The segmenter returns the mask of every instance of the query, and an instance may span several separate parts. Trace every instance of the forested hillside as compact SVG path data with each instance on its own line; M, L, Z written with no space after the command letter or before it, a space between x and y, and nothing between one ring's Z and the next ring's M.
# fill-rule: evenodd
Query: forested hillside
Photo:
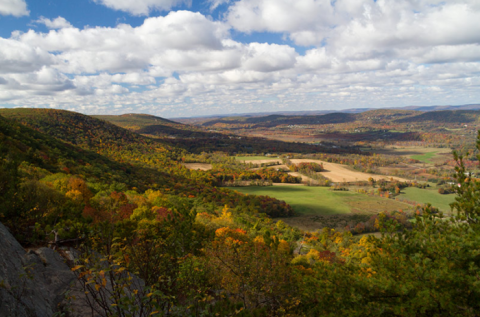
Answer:
M129 114L118 116L95 116L96 118L103 119L130 131L157 139L163 143L177 148L181 148L189 152L199 154L203 152L209 153L219 151L233 155L239 153L291 152L300 153L324 152L335 153L357 153L360 151L354 147L343 146L334 148L327 146L277 141L259 137L250 137L240 136L230 133L221 133L217 131L208 130L198 127L176 123L162 118L152 116L137 114ZM262 117L258 122L265 122ZM273 116L280 118L284 116ZM250 119L255 121L255 117ZM326 118L323 120L330 120Z
M201 122L201 126L212 127L227 127L239 129L242 128L268 128L285 125L315 125L334 124L358 122L370 122L373 120L384 123L389 123L393 122L400 123L433 122L438 124L447 123L467 123L477 121L479 114L479 110L453 110L433 111L425 112L410 110L379 109L358 113L332 113L321 115L306 115L300 116L272 115L253 117L227 117L219 119L206 119Z
M89 301L91 308L103 316L477 316L480 309L480 184L468 176L461 157L455 157L458 164L455 174L457 199L453 206L459 215L446 217L430 206L417 206L414 220L406 230L404 213L379 213L373 224L382 235L353 236L350 231L337 231L328 228L315 232L304 232L275 218L294 216L294 211L287 203L268 197L243 194L217 186L227 178L265 179L282 176L282 172L273 170L241 170L245 166L227 155L211 154L213 168L210 172L189 170L181 163L200 157L163 140L144 136L92 117L66 111L17 109L0 111L0 219L25 247L51 246L62 252L69 246L78 250L77 259L69 263ZM323 165L302 163L292 169L322 171ZM12 294L16 293L0 280L0 288ZM68 306L58 313L68 315ZM283 142L284 146L298 146Z
M447 123L467 123L476 122L480 116L480 112L473 110L453 110L455 111L448 110L443 111L438 111L426 112L412 117L399 119L395 121L400 123L404 123L429 122L434 122L438 124Z

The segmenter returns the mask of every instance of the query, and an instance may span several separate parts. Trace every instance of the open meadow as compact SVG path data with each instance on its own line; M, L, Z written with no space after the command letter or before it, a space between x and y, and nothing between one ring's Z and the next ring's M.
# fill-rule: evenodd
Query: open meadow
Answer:
M440 163L452 157L451 152L453 151L449 148L443 148L421 147L389 147L391 148L377 149L373 149L372 152L380 154L389 155L395 155L407 157L412 159L417 160L423 163L432 164Z
M423 189L412 187L403 189L399 197L401 199L406 199L410 201L414 201L423 204L429 203L440 210L444 212L450 212L450 208L449 204L455 201L455 194L449 194L443 195L439 194L437 188L433 187L432 189Z
M284 201L291 205L297 214L297 217L285 218L281 219L290 225L297 227L303 230L313 231L327 226L332 228L343 229L347 224L356 223L366 220L372 215L384 211L388 211L401 210L405 211L412 210L412 206L395 200L361 194L351 191L334 191L326 187L297 186L279 185L280 186L262 187L236 187L232 189L245 194L265 195L279 199Z

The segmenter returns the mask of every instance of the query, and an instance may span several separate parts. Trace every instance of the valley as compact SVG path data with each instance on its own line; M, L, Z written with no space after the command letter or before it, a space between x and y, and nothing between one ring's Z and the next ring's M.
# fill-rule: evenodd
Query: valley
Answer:
M390 268L383 265L399 252L406 254L419 241L430 241L429 230L452 231L450 237L472 244L468 227L452 226L445 219L465 224L466 206L473 201L469 193L476 193L479 149L473 132L480 128L478 111L419 112L415 111L375 110L357 114L330 114L314 116L270 116L192 121L193 125L148 115L90 116L62 110L42 109L0 109L0 220L23 247L34 250L39 246L56 246L63 252L78 249L85 251L71 266L80 285L96 296L108 291L98 262L115 273L108 279L120 283L133 271L147 284L141 291L132 288L133 299L144 302L140 307L168 307L163 296L176 296L172 303L182 316L193 307L202 312L236 312L230 301L246 296L248 303L238 305L263 316L268 304L252 305L258 298L281 298L281 307L298 317L309 309L304 304L312 300L310 295L281 291L292 288L314 290L333 278L373 286L390 274ZM435 240L430 243L442 257L456 252L453 244ZM342 287L334 291L347 302L352 300ZM365 267L383 275L365 277ZM416 274L403 277L409 283L418 283ZM437 270L426 261L421 270ZM90 305L106 305L99 297ZM313 277L310 273L327 274L328 278ZM221 296L211 296L218 287L223 291ZM453 270L463 277L462 266ZM377 261L371 250L380 250ZM408 241L413 245L405 248L401 241ZM174 284L160 278L166 274ZM461 159L452 155L454 151L465 157ZM286 280L278 281L278 276L289 276ZM409 266L408 259L399 264ZM355 292L366 294L360 287Z

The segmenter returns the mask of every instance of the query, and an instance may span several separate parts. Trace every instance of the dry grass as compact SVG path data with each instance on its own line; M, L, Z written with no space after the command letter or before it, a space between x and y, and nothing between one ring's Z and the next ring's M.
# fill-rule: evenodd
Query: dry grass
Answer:
M367 181L370 177L376 180L383 179L388 179L392 178L396 180L403 181L407 181L407 179L392 176L378 175L360 172L349 169L347 166L339 164L326 162L320 160L304 159L292 159L291 162L296 164L304 162L312 162L320 164L323 164L325 171L320 173L325 177L335 182L344 182Z

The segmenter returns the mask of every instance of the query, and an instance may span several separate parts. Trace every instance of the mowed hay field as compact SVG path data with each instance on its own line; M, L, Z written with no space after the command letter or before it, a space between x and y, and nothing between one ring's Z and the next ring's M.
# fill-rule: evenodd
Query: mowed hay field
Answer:
M261 187L236 187L231 189L248 194L265 195L283 200L292 206L297 213L297 217L287 218L281 218L284 222L304 230L313 231L327 226L333 228L342 229L351 222L355 222L364 221L373 214L383 211L391 211L401 209L405 211L413 209L410 205L390 199L378 197L373 197L349 191L334 191L324 187L294 186L281 186Z
M326 171L318 173L334 182L345 182L368 181L369 178L372 178L376 180L383 179L389 179L393 176L380 175L365 173L353 170L345 165L333 163L325 162L320 160L308 159L291 159L290 161L295 164L306 162L311 162L320 164L324 164L323 165ZM246 158L251 158L248 160L243 161L246 163L262 164L260 163L271 163L276 162L281 163L281 159L269 159L266 157L262 157L254 157L255 159L251 159L252 157L236 157L241 159ZM407 179L398 177L393 177L395 179L401 181L407 181ZM281 166L273 166L270 168L278 168ZM302 176L306 180L310 180L306 177Z
M449 148L434 148L412 147L394 147L396 148L375 149L371 151L373 152L383 154L403 156L417 160L418 160L424 163L431 164L440 163L452 158L452 150Z
M346 182L367 181L370 177L376 180L383 179L388 179L392 178L401 181L407 181L406 179L398 177L394 177L382 175L378 175L361 172L349 169L346 165L339 164L326 162L318 160L306 159L292 159L291 162L295 164L306 162L311 162L315 163L322 164L325 170L324 172L320 172L323 176L335 182Z
M442 195L438 193L438 189L434 187L431 189L422 189L414 187L410 187L402 190L399 196L400 199L405 199L423 204L429 203L433 206L444 212L450 212L450 208L449 204L455 201L456 194L452 194Z

